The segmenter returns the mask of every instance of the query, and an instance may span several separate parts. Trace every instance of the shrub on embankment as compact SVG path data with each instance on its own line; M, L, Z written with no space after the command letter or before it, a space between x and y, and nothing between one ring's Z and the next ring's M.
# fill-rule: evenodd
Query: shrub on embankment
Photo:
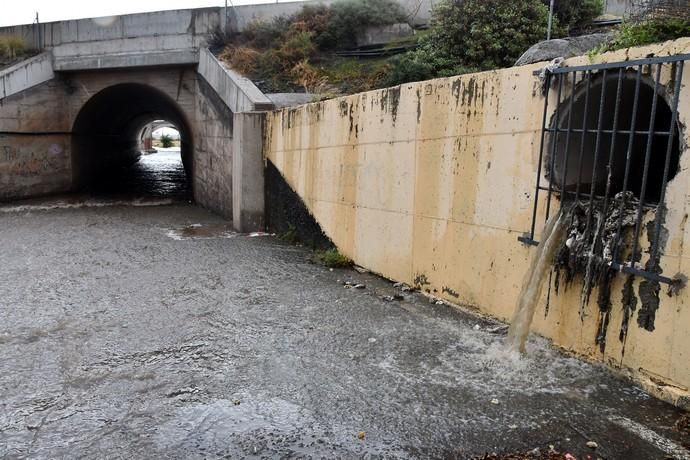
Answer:
M308 92L333 95L352 93L415 81L511 66L520 55L532 45L546 38L548 21L548 0L441 0L434 8L429 30L417 33L411 43L413 49L397 56L362 59L336 57L333 52L356 47L356 36L368 27L406 22L406 14L395 0L342 0L329 5L306 5L294 15L251 24L246 30L229 41L219 56L235 69L253 79L263 91L270 92L304 90ZM553 27L554 37L566 35L568 31L581 27L602 12L603 0L573 0L566 2L557 2Z
M9 63L24 55L27 51L27 44L22 38L14 36L2 36L0 39L0 65Z
M633 47L643 46L690 36L690 19L679 17L660 17L637 21L626 22L620 25L615 32L614 38L609 42L604 44L590 52L590 56L603 52Z
M310 92L341 93L342 87L346 87L346 92L362 91L381 86L381 66L386 63L379 60L358 61L334 56L334 51L356 47L356 37L369 27L406 22L405 13L395 0L342 0L329 5L306 5L297 13L287 17L283 16L269 21L254 22L243 32L232 39L220 54L220 58L236 70L259 82L261 88L269 92L303 90Z

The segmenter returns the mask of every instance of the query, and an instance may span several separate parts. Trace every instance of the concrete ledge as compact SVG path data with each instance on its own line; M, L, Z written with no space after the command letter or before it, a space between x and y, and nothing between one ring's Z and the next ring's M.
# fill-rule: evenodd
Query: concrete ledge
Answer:
M250 80L242 76L236 72L223 66L208 49L202 48L199 53L199 63L198 72L217 93L222 100L234 113L272 110L274 106L270 99L263 94Z
M163 66L174 65L194 65L198 64L199 58L198 51L194 49L178 50L161 52L123 53L62 57L55 57L54 68L55 71L70 71L104 69Z
M52 62L51 54L46 52L18 63L0 72L0 100L50 80L54 78L54 74Z

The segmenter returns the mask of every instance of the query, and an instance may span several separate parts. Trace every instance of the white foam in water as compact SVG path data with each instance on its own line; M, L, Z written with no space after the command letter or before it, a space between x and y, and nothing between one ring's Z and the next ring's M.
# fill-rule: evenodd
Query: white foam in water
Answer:
M5 213L13 213L39 211L44 211L62 209L74 209L96 207L127 206L140 207L170 205L174 203L172 199L118 200L101 200L89 199L87 200L70 202L66 201L57 201L38 204L29 204L4 206L0 207L0 212Z

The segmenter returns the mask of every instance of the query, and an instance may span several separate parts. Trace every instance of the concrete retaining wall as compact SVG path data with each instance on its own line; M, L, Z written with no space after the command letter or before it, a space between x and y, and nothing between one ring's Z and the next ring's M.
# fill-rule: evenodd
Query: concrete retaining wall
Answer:
M54 78L54 75L50 53L43 53L0 71L0 101L4 98L41 84Z
M236 72L231 69L226 68L208 49L204 48L200 51L199 60L198 73L210 86L218 95L221 99L234 113L255 111L256 110L268 110L274 107L272 102L254 85L252 81Z
M505 320L511 318L534 247L522 246L516 239L530 228L544 102L539 81L531 74L539 65L529 66L417 83L273 112L267 118L265 155L302 199L326 233L344 253L359 264L392 279L417 285L429 293ZM552 293L548 315L541 301L533 329L567 349L629 372L660 396L682 405L690 404L687 391L690 384L690 288L673 298L662 294L653 333L631 325L624 351L618 336L622 319L621 294L623 276L618 276L612 287L613 306L604 354L595 344L599 314L595 300L586 306L584 321L579 317L580 289L578 282L557 296ZM669 238L661 264L665 274L690 273L690 253L685 249L690 233L685 224L690 200L690 155L682 154L679 174L670 182L667 194ZM690 38L658 46L602 55L601 60L617 61L653 55L684 53L690 51ZM686 126L690 116L690 92L684 90L680 106L680 124ZM567 65L589 64L588 57L568 60ZM690 75L685 75L684 87L690 84ZM542 223L544 209L538 211Z

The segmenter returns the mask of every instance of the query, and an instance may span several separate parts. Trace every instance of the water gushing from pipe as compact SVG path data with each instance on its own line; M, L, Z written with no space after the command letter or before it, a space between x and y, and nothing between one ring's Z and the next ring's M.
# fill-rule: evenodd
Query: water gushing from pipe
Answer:
M561 212L551 217L546 224L539 244L524 279L522 288L508 334L508 346L514 351L525 352L525 344L538 302L541 296L547 272L552 265L556 251L560 248L566 235L566 213Z

